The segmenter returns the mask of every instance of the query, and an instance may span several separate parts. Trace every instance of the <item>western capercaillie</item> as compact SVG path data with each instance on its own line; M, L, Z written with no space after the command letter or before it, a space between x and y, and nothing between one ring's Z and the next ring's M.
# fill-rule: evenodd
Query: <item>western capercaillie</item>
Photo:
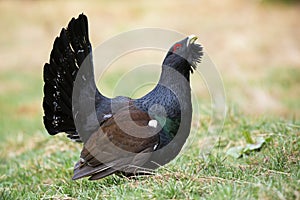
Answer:
M169 50L162 64L160 79L154 89L141 98L135 99L120 96L113 98L107 98L97 90L94 78L93 70L92 49L89 39L87 17L81 13L77 19L73 18L69 23L66 29L62 29L61 33L55 40L49 62L44 65L44 97L43 101L44 115L44 124L49 134L54 135L60 132L65 132L70 139L84 142L79 161L75 164L73 180L88 176L92 180L99 179L114 173L121 173L129 176L148 173L152 170L171 161L180 151L190 132L192 113L190 78L190 74L195 69L203 54L201 45L195 43L197 37L193 35L175 43ZM74 84L80 68L83 63L88 67L83 77L79 77L83 83L78 95L79 105L73 98ZM83 114L79 104L87 102L90 98L95 98L95 105L96 117L91 117ZM80 127L74 125L81 123Z

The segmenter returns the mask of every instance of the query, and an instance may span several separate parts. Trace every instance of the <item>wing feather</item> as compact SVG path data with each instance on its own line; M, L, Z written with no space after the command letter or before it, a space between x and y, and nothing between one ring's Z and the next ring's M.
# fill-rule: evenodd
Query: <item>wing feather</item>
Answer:
M103 123L97 132L93 133L85 145L81 153L81 158L74 168L74 175L73 179L77 179L91 175L90 180L95 180L109 175L116 172L137 173L139 168L146 162L151 155L155 146L159 143L159 139L156 128L148 126L148 123L151 119L147 113L131 107L129 111L123 110L115 114L104 122ZM141 132L136 132L134 136L126 131L133 131L138 130ZM144 137L136 137L136 135L140 135ZM142 129L137 129L136 125Z

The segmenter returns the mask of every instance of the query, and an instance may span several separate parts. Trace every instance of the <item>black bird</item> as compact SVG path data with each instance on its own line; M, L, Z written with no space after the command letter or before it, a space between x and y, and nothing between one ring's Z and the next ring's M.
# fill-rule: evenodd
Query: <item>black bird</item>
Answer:
M203 54L201 45L195 43L197 36L190 36L174 44L169 50L163 62L161 75L158 83L154 89L144 96L138 99L120 96L113 98L108 98L104 96L97 90L94 78L92 55L92 48L89 40L87 17L82 13L77 19L72 18L67 27L62 29L59 36L55 40L49 62L44 65L44 96L43 100L44 118L44 124L49 134L54 135L60 132L65 132L69 138L84 143L80 158L74 168L73 180L86 177L93 181L115 173L121 173L128 176L149 173L154 169L167 163L178 155L190 132L192 113L190 81L190 72L192 73Z

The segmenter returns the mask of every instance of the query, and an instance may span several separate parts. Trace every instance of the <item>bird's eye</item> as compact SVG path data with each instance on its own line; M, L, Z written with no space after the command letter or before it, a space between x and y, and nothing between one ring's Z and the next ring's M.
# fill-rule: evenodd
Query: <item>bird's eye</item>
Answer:
M177 45L176 43L173 47L173 52L177 51L180 47L181 49L182 44L177 43Z

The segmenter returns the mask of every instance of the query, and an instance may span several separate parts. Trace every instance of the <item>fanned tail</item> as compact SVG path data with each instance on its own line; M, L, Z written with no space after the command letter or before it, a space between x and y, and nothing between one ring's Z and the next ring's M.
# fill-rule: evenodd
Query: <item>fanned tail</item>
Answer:
M82 13L77 19L73 18L69 23L67 29L63 28L60 33L59 37L56 38L51 53L49 63L44 64L44 70L43 74L44 78L44 95L43 102L44 116L43 118L45 127L50 135L54 135L60 132L66 132L70 138L76 141L81 141L75 127L72 110L72 95L74 83L78 71L85 58L90 59L89 62L91 70L93 71L91 51L92 48L88 36L88 24L87 17ZM90 81L94 84L93 73L91 73Z

